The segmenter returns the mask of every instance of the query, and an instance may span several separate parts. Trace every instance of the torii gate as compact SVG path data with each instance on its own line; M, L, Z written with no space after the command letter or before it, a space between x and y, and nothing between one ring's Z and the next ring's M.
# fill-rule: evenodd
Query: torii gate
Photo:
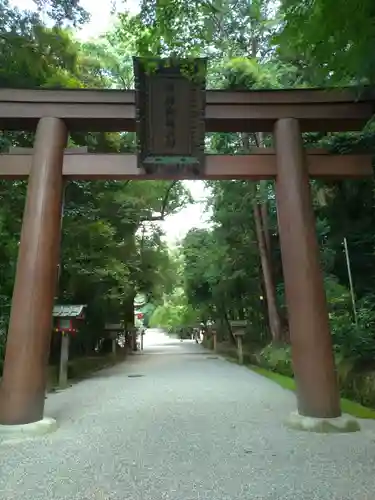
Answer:
M300 416L335 419L341 415L338 385L335 370L325 293L308 178L360 178L373 176L370 155L335 156L319 150L303 151L301 131L359 131L372 116L375 108L375 95L368 92L358 99L351 90L297 89L299 90L241 91L234 92L207 90L202 104L204 128L209 132L274 132L275 151L270 149L255 150L251 155L227 156L207 155L205 166L195 178L206 179L275 179L279 230L297 392L298 412ZM29 178L21 236L0 398L0 424L7 426L36 423L43 420L46 380L46 372L59 252L63 179L115 179L192 178L192 176L173 168L161 173L146 173L135 155L111 154L87 154L65 149L69 131L136 131L136 111L139 107L139 99L147 101L148 95L139 91L105 90L41 90L0 89L0 128L10 130L36 130L34 150L16 150L0 156L0 177L4 179ZM148 119L153 127L156 122L161 130L152 129L154 133L165 133L160 118L148 111ZM190 106L183 91L177 115ZM163 101L158 99L158 113L164 109ZM166 89L158 87L158 95ZM181 124L174 124L176 131Z

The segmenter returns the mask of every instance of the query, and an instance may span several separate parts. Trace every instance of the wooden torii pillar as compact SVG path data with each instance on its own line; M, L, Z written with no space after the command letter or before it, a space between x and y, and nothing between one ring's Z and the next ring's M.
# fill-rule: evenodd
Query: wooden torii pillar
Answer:
M29 424L43 419L46 382L46 371L52 327L52 311L57 279L57 267L59 255L62 194L63 178L62 174L64 151L67 140L67 130L63 121L57 118L45 117L40 120L37 127L34 150L25 205L16 273L2 382L0 396L0 423L4 425Z
M278 120L274 131L277 159L276 193L278 221L282 260L292 351L293 364L297 389L298 413L304 416L323 418L335 418L341 415L339 391L335 368L322 270L320 265L319 248L316 235L316 229L306 162L298 120L291 118Z

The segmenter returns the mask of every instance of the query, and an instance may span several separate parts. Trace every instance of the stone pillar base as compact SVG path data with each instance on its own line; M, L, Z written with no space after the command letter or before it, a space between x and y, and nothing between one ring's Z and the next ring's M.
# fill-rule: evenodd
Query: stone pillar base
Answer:
M297 412L293 412L285 422L285 425L289 428L296 430L319 433L346 433L360 431L360 426L357 420L349 415L345 415L335 418L319 418L309 417L301 415Z
M27 424L17 425L0 425L0 444L4 444L8 442L21 441L39 436L45 435L53 432L59 427L55 419L46 417L39 421Z

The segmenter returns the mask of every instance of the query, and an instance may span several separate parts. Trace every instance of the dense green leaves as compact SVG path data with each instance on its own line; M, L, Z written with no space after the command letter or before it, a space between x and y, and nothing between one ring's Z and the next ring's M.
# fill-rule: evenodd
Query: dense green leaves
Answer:
M93 182L73 181L66 184L64 196L63 229L57 302L87 304L87 319L83 331L72 344L73 353L91 350L103 334L104 321L123 319L130 323L134 320L132 303L136 293L142 292L152 301L159 303L165 293L170 293L175 280L169 254L158 222L177 211L190 201L190 196L181 182L121 182L113 181ZM70 32L60 28L62 24L82 22L84 14L78 3L54 1L38 3L52 16L57 26L48 29L36 14L11 9L7 1L1 1L0 43L2 47L0 55L0 85L11 87L127 87L132 86L131 66L121 63L126 45L125 61L131 61L131 37L127 46L123 38L114 45L115 33L95 42L79 44ZM0 360L3 354L4 336L9 314L26 188L26 183L0 181ZM87 146L90 152L135 152L135 136L130 133L73 133L69 140L69 145ZM1 150L6 151L13 146L33 146L33 134L20 132L4 132L0 137Z
M272 2L256 0L204 2L187 1L144 3L136 25L144 34L139 50L146 53L154 48L161 55L169 52L209 54L211 62L208 80L214 87L240 89L330 85L374 82L374 61L373 48L375 39L374 22L375 14L373 2L343 2L337 17L337 4L331 0L305 1L283 0L279 13ZM256 297L265 297L259 266L258 243L254 229L253 212L254 196L267 209L271 246L272 271L277 283L279 307L285 312L273 186L255 189L248 183L236 182L217 182L211 185L212 230L190 232L183 243L185 290L190 303L199 310L201 317L212 316L216 319L247 317L265 313L262 302L256 301ZM367 359L375 345L372 323L373 317L371 288L374 278L374 186L372 181L313 182L312 186L317 222L317 235L321 248L335 349L349 355L350 351L359 359ZM362 151L373 152L375 143L371 125L361 134L305 134L306 147L324 147L339 153ZM230 154L247 151L259 142L259 137L236 134L210 134L207 145L209 151ZM348 285L348 273L342 244L344 235L348 240L358 312L358 323L354 324ZM186 29L192 35L185 41ZM264 142L270 145L270 137L264 137Z
M295 58L313 65L316 73L321 75L327 82L342 83L350 82L363 83L374 82L375 74L375 57L373 49L375 38L375 5L373 0L340 0L338 15L338 3L334 0L282 0L282 9L284 16L284 28L278 40L283 51Z
M252 217L252 190L247 182L233 181L231 182L216 182L211 185L211 199L212 219L215 227L211 230L193 230L189 232L182 244L184 263L185 289L190 303L199 311L202 320L212 319L226 326L221 333L228 332L228 319L246 319L250 322L260 338L267 336L267 328L264 322L264 308L258 249Z
M38 10L46 14L58 25L72 25L76 27L88 21L90 16L88 12L84 9L80 3L80 0L34 0Z

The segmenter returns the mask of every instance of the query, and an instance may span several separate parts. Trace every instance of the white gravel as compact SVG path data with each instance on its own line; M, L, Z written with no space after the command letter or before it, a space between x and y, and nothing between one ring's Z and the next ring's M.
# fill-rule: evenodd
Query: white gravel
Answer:
M373 500L375 496L375 422L363 420L361 433L339 435L322 435L293 431L283 427L282 420L295 408L294 395L245 368L220 359L210 359L211 354L190 341L168 341L154 337L160 345L145 345L145 354L133 356L125 363L104 371L62 392L49 395L46 405L46 415L59 419L60 429L52 435L25 442L0 445L0 500L280 500Z

